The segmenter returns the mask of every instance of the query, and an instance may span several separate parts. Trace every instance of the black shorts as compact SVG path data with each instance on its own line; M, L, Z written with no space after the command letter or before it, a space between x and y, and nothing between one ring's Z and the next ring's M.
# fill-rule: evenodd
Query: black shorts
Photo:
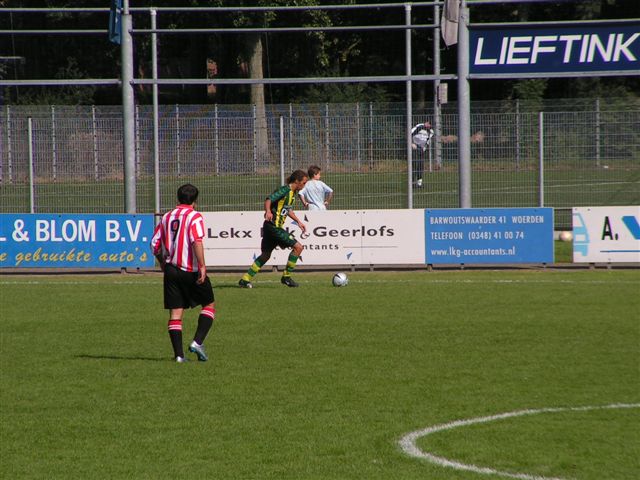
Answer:
M261 250L264 252L271 252L278 246L283 249L287 248L291 248L298 242L292 234L281 228L276 227L273 223L265 221L263 225L263 235L261 243Z
M164 309L192 308L198 305L204 306L214 302L214 295L212 286L208 277L202 284L197 284L198 272L186 272L170 264L166 264L164 271Z

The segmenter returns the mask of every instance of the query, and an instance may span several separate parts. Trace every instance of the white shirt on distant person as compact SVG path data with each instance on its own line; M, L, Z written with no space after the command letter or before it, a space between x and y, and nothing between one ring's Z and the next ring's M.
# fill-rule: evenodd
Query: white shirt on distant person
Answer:
M328 210L325 204L326 196L333 192L333 189L326 184L321 180L310 179L306 184L304 188L300 191L300 195L304 196L309 210Z

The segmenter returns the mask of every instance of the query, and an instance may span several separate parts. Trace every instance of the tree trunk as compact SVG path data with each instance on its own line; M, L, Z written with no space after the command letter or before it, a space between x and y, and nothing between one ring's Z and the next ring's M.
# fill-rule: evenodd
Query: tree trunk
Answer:
M256 163L253 168L256 170L260 167L264 168L269 166L269 153L267 123L265 105L264 84L251 84L251 103L255 105L256 117L255 121L256 143ZM249 63L249 74L252 79L264 79L263 66L263 55L261 34L249 35L248 37L250 58Z

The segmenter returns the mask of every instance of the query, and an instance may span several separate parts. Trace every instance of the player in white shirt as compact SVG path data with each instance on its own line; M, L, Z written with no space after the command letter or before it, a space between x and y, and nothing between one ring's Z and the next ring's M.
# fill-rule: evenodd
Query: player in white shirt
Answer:
M418 124L411 129L412 147L414 151L413 156L413 166L412 179L415 185L420 188L423 186L423 180L424 164L426 151L434 134L434 132L429 121L424 121L426 122Z
M309 210L326 210L333 196L333 189L321 180L321 168L316 165L311 165L308 170L309 179L304 188L300 191L299 196L304 206Z

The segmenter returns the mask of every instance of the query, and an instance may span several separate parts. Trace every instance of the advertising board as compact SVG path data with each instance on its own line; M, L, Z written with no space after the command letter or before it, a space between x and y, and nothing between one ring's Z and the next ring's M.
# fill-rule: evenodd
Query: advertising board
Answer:
M424 216L422 210L347 210L343 211L298 211L297 216L306 224L307 232L303 234L299 226L291 220L284 225L305 247L298 265L351 265L374 264L424 264ZM204 241L206 264L213 266L248 266L260 253L263 219L263 212L203 212L207 233ZM285 264L290 250L275 249L267 266Z
M635 263L640 262L640 206L615 206L610 207L573 207L573 263L591 263L604 262L608 263L621 262L628 262Z
M150 250L149 243L153 234L153 215L47 214L0 214L0 268L114 268L130 268L153 267L154 258Z
M470 28L469 37L470 43L469 68L470 74L501 74L567 72L599 72L636 70L640 68L640 21L636 22L617 22L593 24L583 23L572 25L542 25L523 27L511 26L485 26L475 25Z
M521 208L497 209L425 209L425 256L427 264L542 263L553 263L553 208Z

